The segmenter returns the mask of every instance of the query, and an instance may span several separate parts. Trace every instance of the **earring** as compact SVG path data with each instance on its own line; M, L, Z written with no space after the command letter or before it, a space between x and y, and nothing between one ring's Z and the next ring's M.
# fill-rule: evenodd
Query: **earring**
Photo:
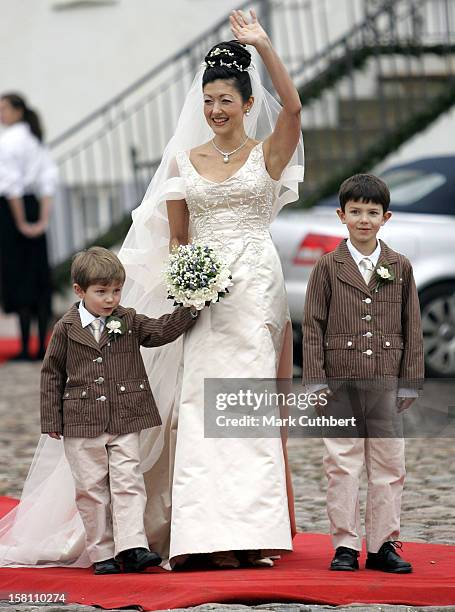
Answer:
M248 116L250 115L250 109L247 109L245 113L247 117Z

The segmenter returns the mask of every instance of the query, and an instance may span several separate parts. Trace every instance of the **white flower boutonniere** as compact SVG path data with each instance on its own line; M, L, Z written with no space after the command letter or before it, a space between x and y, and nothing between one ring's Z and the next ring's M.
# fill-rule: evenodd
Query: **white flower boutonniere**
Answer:
M377 280L375 291L377 292L382 285L386 284L395 280L395 275L391 268L387 265L382 265L375 269L376 282Z
M106 319L106 328L109 335L112 339L116 339L117 337L122 335L125 331L125 325L122 319L114 316L111 316Z

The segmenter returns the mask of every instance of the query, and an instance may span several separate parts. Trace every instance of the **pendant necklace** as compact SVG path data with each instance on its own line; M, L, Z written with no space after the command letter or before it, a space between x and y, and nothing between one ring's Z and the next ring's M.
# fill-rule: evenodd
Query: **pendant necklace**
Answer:
M223 162L227 164L229 161L229 157L241 149L246 143L249 139L248 135L243 143L238 147L232 151L230 152L225 152L218 148L213 139L212 138L211 142L216 151L220 153L223 157Z

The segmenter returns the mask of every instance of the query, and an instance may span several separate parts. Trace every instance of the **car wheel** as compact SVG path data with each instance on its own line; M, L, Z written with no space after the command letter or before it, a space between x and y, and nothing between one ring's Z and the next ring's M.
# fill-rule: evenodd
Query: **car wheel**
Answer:
M455 377L455 282L446 282L424 290L420 296L426 372L427 377Z

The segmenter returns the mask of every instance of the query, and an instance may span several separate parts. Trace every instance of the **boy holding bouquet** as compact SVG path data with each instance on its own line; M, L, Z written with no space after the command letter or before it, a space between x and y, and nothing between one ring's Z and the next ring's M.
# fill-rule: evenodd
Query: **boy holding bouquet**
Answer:
M328 479L327 506L335 555L330 566L331 570L354 571L359 569L358 559L361 543L359 504L359 484L364 465L367 471L368 487L365 523L367 547L366 568L395 573L410 573L412 566L398 555L401 500L405 476L404 441L395 430L396 414L409 407L416 397L424 375L423 346L419 302L411 266L406 257L394 251L377 238L378 231L392 216L388 210L390 195L386 184L374 175L361 174L348 178L341 186L339 194L340 204L337 214L349 231L349 240L343 240L335 250L321 258L312 271L307 290L303 323L304 383L311 386L311 390L328 394L328 403L324 411L335 415L347 410L356 416L358 431L336 432L325 439L324 468Z
M160 425L161 421L150 387L140 352L140 346L153 347L172 342L192 326L198 316L196 310L180 307L156 320L119 305L126 272L119 260L112 252L100 247L93 247L76 255L73 261L71 272L74 290L80 300L56 324L43 364L41 375L41 431L58 440L63 434L65 451L75 483L77 506L85 528L87 549L95 574L112 574L121 572L121 561L124 572L139 572L150 566L160 565L161 559L157 553L149 551L143 521L146 496L139 455L139 434L141 430Z

